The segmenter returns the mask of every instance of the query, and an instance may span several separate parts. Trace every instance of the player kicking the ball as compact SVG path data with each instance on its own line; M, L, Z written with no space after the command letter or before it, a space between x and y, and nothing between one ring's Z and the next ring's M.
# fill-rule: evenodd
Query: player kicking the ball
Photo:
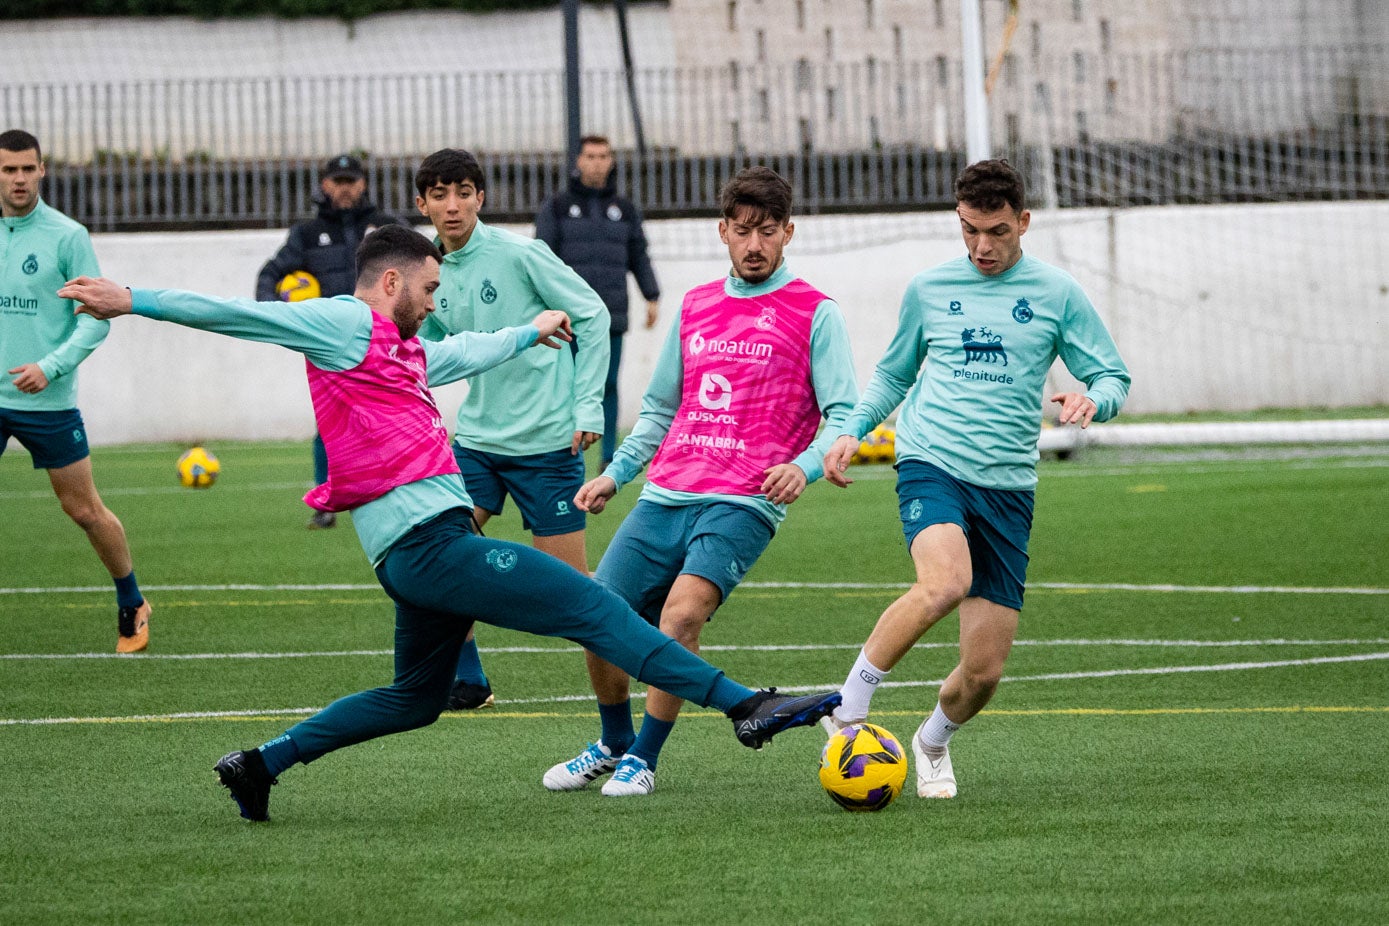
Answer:
M959 606L961 659L942 686L936 707L913 737L919 797L952 798L957 786L947 745L953 733L986 706L996 689L1016 632L1022 606L1033 505L1044 378L1058 355L1088 391L1054 394L1062 425L1112 419L1127 396L1130 377L1110 335L1078 283L1066 273L1022 252L1020 240L1030 224L1021 177L1006 161L991 160L970 165L956 181L957 210L968 254L915 276L903 298L897 331L842 433L824 459L826 479L842 487L852 482L844 474L861 439L906 399L896 430L899 506L906 542L916 570L915 584L880 616L843 687L844 701L824 723L830 731L866 718L875 689L929 628Z
M356 294L287 304L225 299L172 290L129 290L109 280L81 277L68 283L59 294L81 304L79 311L103 319L132 314L282 346L303 354L317 421L328 451L329 479L306 494L305 501L317 510L353 511L353 525L383 587L396 604L395 677L391 685L343 697L259 748L228 753L214 768L247 820L268 821L269 790L284 770L353 744L431 724L446 706L460 647L474 621L572 640L645 681L726 713L740 742L755 749L784 729L813 723L839 703L838 692L793 697L744 687L641 620L620 598L566 565L526 546L475 535L471 529L471 505L429 387L465 378L517 356L534 345L563 348L572 336L568 317L559 311L542 311L531 324L422 343L415 335L432 308L442 258L436 247L411 229L390 225L369 235L358 249Z

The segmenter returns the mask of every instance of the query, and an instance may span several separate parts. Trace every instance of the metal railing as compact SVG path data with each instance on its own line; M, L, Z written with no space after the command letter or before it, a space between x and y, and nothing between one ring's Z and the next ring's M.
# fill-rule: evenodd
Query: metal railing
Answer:
M96 230L287 225L306 213L321 159L347 149L367 155L373 197L386 208L413 215L412 170L425 153L446 146L470 147L489 171L488 216L498 220L531 220L539 203L565 181L562 73L550 72L132 81L112 84L0 85L0 121L38 133L51 160L45 195L51 203ZM1156 55L1008 62L990 100L995 147L1024 169L1040 202L1059 206L1389 197L1389 52L1382 45L1254 51L1198 51ZM584 75L585 126L601 126L619 148L619 184L653 216L710 212L722 183L746 162L767 163L793 180L801 212L917 209L950 204L950 185L964 160L958 62L868 61L646 70L637 77L648 151L636 153L622 73L592 72Z

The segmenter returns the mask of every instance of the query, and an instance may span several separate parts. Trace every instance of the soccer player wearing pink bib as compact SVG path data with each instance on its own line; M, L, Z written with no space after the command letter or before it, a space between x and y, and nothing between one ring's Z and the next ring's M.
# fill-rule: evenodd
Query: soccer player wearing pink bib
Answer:
M792 696L747 689L645 622L616 595L551 556L515 543L478 536L472 530L472 506L429 386L464 379L523 354L537 344L560 349L572 336L568 315L554 310L540 312L532 322L487 333L466 332L437 342L421 342L415 335L432 310L442 256L432 244L409 228L387 225L367 237L358 249L356 294L288 304L217 298L171 290L128 290L109 280L81 277L68 283L58 294L81 303L81 312L105 319L132 313L251 340L277 344L304 354L317 421L328 450L328 480L304 497L318 511L353 511L352 523L385 591L395 603L395 675L392 684L343 697L258 748L232 751L213 766L246 820L267 821L270 789L282 772L349 745L431 724L447 704L460 648L474 621L572 640L646 681L723 710L733 721L738 741L755 749L785 728L812 724L839 703L839 693Z
M650 461L647 486L600 561L594 578L624 598L643 617L696 653L701 630L768 545L787 508L822 472L822 458L830 440L814 440L822 417L827 419L826 436L840 430L858 397L845 322L837 304L789 271L782 254L793 235L791 185L769 168L755 167L741 171L722 191L719 232L732 260L732 274L687 292L659 359L636 425L603 474L585 484L576 497L577 507L595 514ZM544 776L545 787L557 791L576 790L611 772L601 792L609 796L641 796L654 790L656 761L683 704L679 694L651 687L639 736L633 729L627 673L589 652L588 665L600 712L601 737L570 761L555 765Z

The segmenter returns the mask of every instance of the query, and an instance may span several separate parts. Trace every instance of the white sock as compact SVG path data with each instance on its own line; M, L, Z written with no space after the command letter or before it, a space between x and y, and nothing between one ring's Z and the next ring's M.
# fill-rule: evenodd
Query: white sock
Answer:
M951 737L962 726L949 720L938 702L932 714L920 726L916 735L924 751L932 755L938 755L944 752Z
M878 686L889 672L875 667L861 651L841 690L843 703L834 710L834 716L839 720L846 723L866 720L873 696Z

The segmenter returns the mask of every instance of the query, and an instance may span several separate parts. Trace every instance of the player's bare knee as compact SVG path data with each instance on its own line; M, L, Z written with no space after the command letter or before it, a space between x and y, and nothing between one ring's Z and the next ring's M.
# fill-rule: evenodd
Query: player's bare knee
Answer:
M912 611L924 625L923 629L928 628L941 618L955 609L967 594L968 588L952 582L942 583L926 583L918 582L913 584L906 594L910 601Z
M113 517L100 502L93 503L89 501L65 501L62 506L64 511L72 521L85 531L90 532L99 528L105 523L108 517Z
M660 630L680 642L688 648L697 643L699 636L707 622L707 618L703 614L684 613L678 612L673 614L669 613L663 614L660 624Z

